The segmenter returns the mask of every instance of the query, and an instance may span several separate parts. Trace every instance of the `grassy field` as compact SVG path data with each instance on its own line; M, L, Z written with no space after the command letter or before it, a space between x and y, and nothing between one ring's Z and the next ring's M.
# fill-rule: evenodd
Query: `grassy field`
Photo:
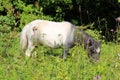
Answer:
M61 49L55 49L47 48L44 46L40 46L35 49L32 54L32 57L30 58L25 58L24 54L22 50L20 50L19 37L19 35L20 33L14 31L14 32L3 34L0 35L0 80L92 80L97 77L98 77L102 80L120 80L120 45L113 43L102 43L101 48L100 62L96 63L92 63L87 56L87 54L85 50L80 46L76 46L70 49L69 54L66 61L63 61L60 57L61 53Z

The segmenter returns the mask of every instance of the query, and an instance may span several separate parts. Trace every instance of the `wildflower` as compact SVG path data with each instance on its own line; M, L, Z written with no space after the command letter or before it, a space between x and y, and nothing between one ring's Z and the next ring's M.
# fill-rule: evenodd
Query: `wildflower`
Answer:
M114 29L109 30L112 32L114 32Z
M118 18L115 18L116 22L120 22L120 17L116 17Z
M95 76L94 79L95 80L101 80L101 76L97 75L99 76Z

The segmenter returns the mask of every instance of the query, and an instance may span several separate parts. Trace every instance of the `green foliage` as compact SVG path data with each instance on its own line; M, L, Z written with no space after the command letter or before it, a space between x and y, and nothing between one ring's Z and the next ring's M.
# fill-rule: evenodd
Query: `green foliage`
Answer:
M13 3L14 7L15 5L15 9L17 9L22 10L26 7L24 2L20 0L16 0L18 1L14 0Z
M0 8L1 6L0 10L1 12L4 11L5 8L8 12L9 15L11 13L12 15L11 11L12 13L12 6L13 6L11 2L9 1L11 0L1 0L0 3Z
M106 43L108 44L102 43L101 47L102 49L101 51L100 62L96 63L92 63L87 56L87 52L84 50L82 46L76 46L70 49L69 54L66 61L62 60L59 56L61 55L61 49L57 49L59 50L57 51L54 49L47 48L44 46L38 46L32 53L32 57L27 59L26 57L25 59L25 54L21 51L19 43L19 33L15 31L13 32L8 33L10 34L5 34L0 37L0 66L1 64L0 71L0 79L3 80L7 79L12 80L17 80L15 79L24 80L93 80L96 76L100 76L101 80L119 80L120 72L119 74L120 66L120 48L119 50L120 45L119 45L112 43ZM91 34L95 36L96 32L87 30L87 32L93 33Z
M77 25L84 25L94 23L94 26L92 26L92 29L100 30L101 35L105 36L105 39L108 41L114 41L114 38L115 40L117 36L116 34L111 34L110 30L113 29L116 31L116 25L115 18L118 17L120 12L119 7L119 1L115 0L108 1L104 0L94 0L96 1L88 0L51 0L44 0L46 1L40 0L35 0L37 1L31 0L1 0L0 3L0 15L6 17L11 17L10 20L13 21L14 22L15 20L15 24L13 25L13 23L11 24L12 26L7 25L6 27L11 27L11 29L13 29L17 27L19 31L29 22L36 19L44 19L58 21L69 21L74 24ZM0 25L0 26L4 26L5 25ZM115 37L111 37L114 36L115 35ZM106 32L107 30L107 34Z
M22 16L20 20L21 24L20 22L20 28L22 29L25 25L34 20L38 19L51 20L53 19L49 16L43 16L45 15L40 16L42 15L38 16L40 15L36 16L32 14L28 14L24 13L20 15L22 15Z
M15 18L12 14L13 14L13 8L11 2L8 0L5 1L3 0L1 1L0 2L0 14L2 14L0 17L0 33L4 33L12 31L10 30L13 29L15 27L16 23Z
M120 77L120 46L119 44L111 43L105 43L103 39L102 40L101 51L100 62L96 63L92 63L87 56L87 52L83 49L83 47L77 45L74 47L70 49L69 54L66 61L63 61L60 57L62 50L60 49L55 49L47 48L44 46L40 46L33 51L32 53L32 57L28 59L27 60L24 53L20 48L19 40L20 34L20 29L21 29L27 24L32 21L36 19L44 19L48 20L61 21L66 20L71 22L75 24L76 25L82 25L89 24L86 26L80 26L78 27L83 28L96 39L98 40L102 37L104 37L109 40L114 40L116 37L116 33L119 40L119 38L120 32L116 30L114 17L120 16L119 3L120 1L114 0L109 1L105 0L94 0L96 1L88 0L44 0L46 1L40 0L35 0L37 1L31 0L0 0L0 66L0 80L94 80L92 79L98 76L101 77L101 80L120 80L119 75ZM111 29L114 29L114 32L110 32ZM88 30L91 29L93 30Z
M66 13L65 14L67 8L68 10L72 8L72 0L66 0L68 1L64 0L56 0L58 1L54 0L47 0L46 2L40 1L41 5L43 5L43 10L44 14L51 15L55 21L63 21Z
M91 36L97 40L100 40L100 36L101 36L99 32L96 30L93 31L89 29L85 31L90 34L91 35L93 35Z
M6 32L10 32L13 27L14 29L15 24L15 20L14 17L10 16L0 16L0 32L5 33Z
M117 1L120 3L120 0Z

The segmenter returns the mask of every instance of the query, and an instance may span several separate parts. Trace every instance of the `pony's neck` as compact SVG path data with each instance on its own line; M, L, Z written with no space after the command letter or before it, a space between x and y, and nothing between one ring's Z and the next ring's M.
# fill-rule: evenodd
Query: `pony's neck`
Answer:
M74 34L74 39L75 43L79 43L81 46L84 42L84 40L87 35L86 34L84 31L77 29L75 29Z
M87 40L91 40L92 44L96 41L88 34L82 30L78 29L75 29L74 34L74 39L75 43L77 43L81 45L84 44L82 45L88 46L87 42L89 41Z

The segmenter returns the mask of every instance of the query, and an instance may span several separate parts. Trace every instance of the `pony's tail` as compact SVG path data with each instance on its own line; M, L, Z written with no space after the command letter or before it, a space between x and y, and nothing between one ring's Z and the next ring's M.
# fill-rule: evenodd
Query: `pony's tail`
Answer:
M27 29L23 28L20 38L20 43L22 51L23 50L25 50L28 44L27 36L26 31L26 30Z

